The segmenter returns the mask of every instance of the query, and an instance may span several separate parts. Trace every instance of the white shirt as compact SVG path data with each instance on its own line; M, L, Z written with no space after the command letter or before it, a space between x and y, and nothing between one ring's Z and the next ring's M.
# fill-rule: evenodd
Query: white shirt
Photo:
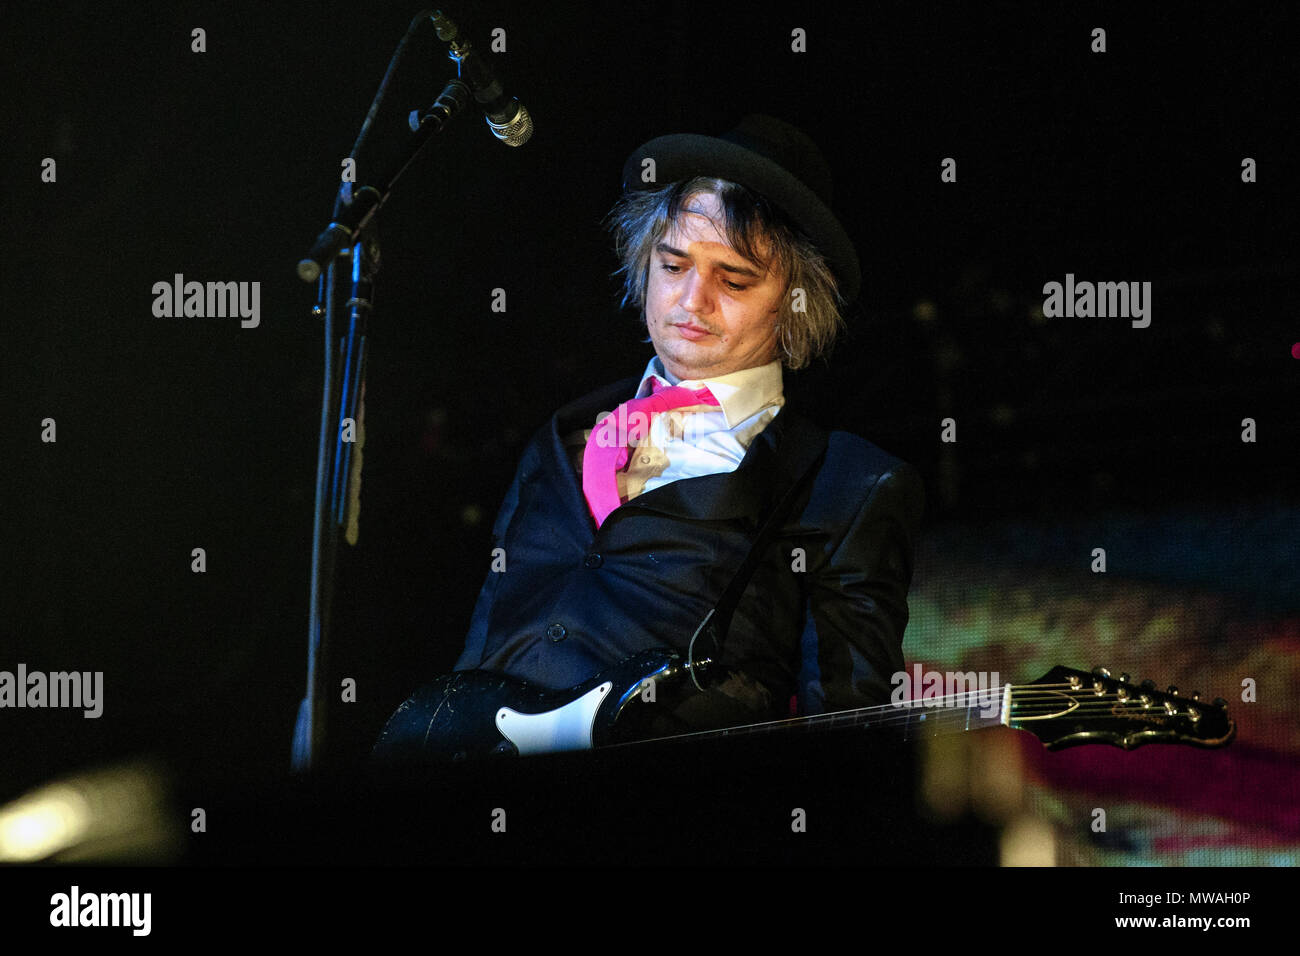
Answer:
M652 415L648 436L631 449L626 470L616 473L622 502L677 479L735 471L755 437L770 423L784 404L782 367L779 358L768 364L711 378L680 380L666 371L657 355L649 360L634 398L644 398L653 392L652 378L656 377L668 384L693 388L708 387L721 406L700 405L686 406ZM581 475L581 460L586 441L602 415L591 426L567 440L576 471Z

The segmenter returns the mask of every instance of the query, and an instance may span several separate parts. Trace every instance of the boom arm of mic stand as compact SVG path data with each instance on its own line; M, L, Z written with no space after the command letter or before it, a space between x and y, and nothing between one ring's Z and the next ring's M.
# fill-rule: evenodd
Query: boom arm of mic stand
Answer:
M396 162L377 185L365 184L354 189L351 203L343 207L336 218L319 234L311 250L297 265L297 273L303 281L314 282L343 249L356 243L361 232L386 200L394 184L433 135L443 129L454 115L461 111L473 97L469 87L459 79L451 79L431 107L413 120L413 130Z

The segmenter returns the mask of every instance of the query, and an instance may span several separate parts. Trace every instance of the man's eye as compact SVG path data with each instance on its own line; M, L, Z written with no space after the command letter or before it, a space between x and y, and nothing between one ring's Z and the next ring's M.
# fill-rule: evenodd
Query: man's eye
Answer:
M677 274L681 268L680 266L664 262L666 263L661 263L661 268L665 271L671 274Z
M729 280L723 280L726 286L733 291L741 292L746 290L748 286L736 283Z

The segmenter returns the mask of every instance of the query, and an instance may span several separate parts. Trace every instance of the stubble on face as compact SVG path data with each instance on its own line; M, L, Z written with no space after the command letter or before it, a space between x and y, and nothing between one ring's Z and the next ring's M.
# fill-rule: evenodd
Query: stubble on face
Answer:
M714 193L691 196L651 256L646 302L646 326L664 368L680 379L690 380L713 377L772 362L780 352L775 328L786 280L763 263L756 263L744 258L728 243L723 229L721 201ZM765 243L758 251L767 254Z

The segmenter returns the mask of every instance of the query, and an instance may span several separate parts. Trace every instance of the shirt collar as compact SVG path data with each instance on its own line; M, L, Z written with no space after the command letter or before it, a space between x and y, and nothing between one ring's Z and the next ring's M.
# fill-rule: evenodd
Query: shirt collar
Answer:
M707 386L720 404L728 428L733 428L762 409L773 404L783 404L783 375L780 358L767 364L706 379L679 380L665 370L657 354L649 360L635 396L642 399L652 393L651 377L657 377L670 385L682 385L693 388Z

